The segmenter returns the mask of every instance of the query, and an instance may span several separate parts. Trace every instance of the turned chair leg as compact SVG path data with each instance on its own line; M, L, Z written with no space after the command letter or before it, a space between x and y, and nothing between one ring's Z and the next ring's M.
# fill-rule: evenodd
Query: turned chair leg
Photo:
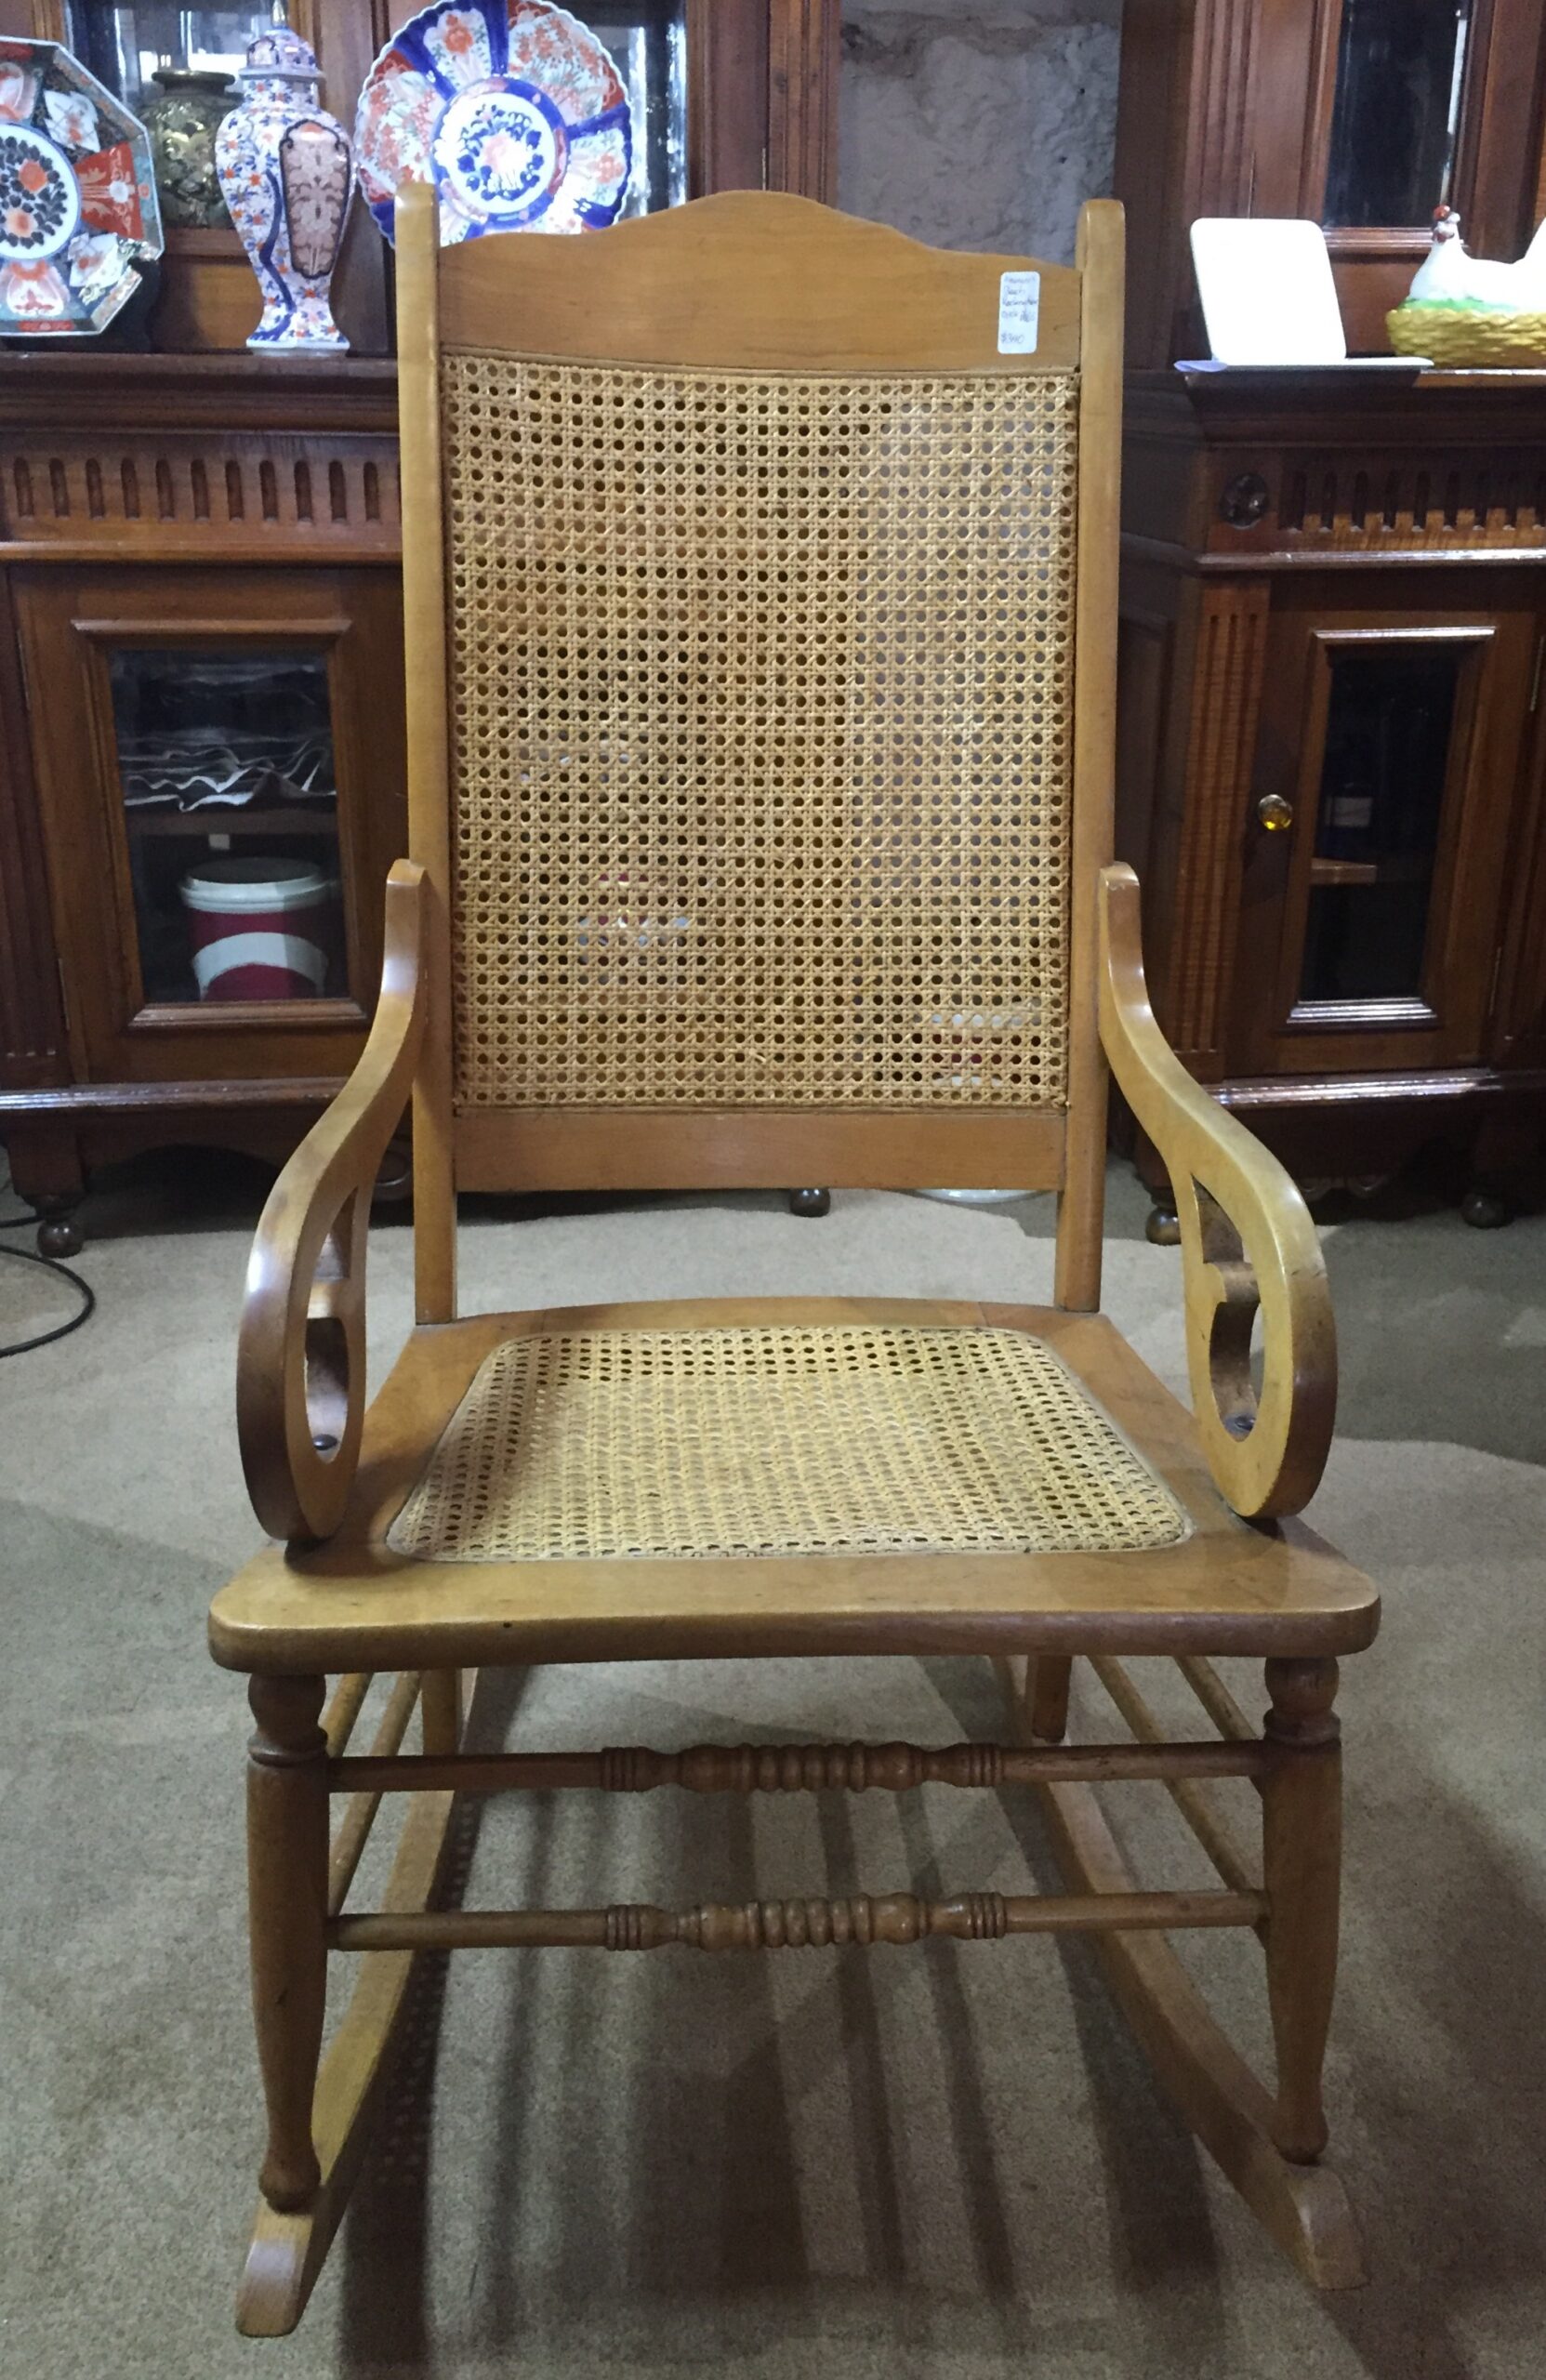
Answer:
M1335 1660L1273 1659L1264 1665L1271 1707L1264 1723L1264 1738L1281 1752L1263 1780L1263 1879L1269 1903L1265 1937L1269 2003L1276 2053L1278 2082L1274 2130L1283 2156L1295 2162L1312 2163L1325 2148L1328 2134L1321 2096L1322 2069L1333 1999L1337 1962L1341 1832L1340 1724L1333 1711L1339 1673Z
M248 1697L258 1728L249 1745L248 1791L249 1900L254 2013L269 2125L268 2145L258 2181L265 2200L279 2212L299 2211L312 2201L322 2176L312 2137L312 2108L323 2032L326 1985L326 1917L329 1818L325 1738L319 1722L326 1689L322 1677L253 1677Z
M1061 1742L1066 1735L1072 1669L1072 1658L1039 1655L1031 1658L1027 1697L1031 1733L1037 1741Z

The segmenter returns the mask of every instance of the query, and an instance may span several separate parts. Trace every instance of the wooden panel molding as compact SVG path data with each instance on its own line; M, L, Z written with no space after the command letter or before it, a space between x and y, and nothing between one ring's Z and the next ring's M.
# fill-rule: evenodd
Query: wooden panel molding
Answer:
M718 190L766 187L769 90L769 0L686 0L688 71L690 196L700 197Z
M768 186L828 203L836 202L838 171L838 117L840 51L840 0L770 0Z
M1251 213L1253 169L1251 138L1259 0L1201 0L1196 9L1193 40L1192 152L1187 162L1188 221L1199 215L1232 215Z
M1250 787L1266 646L1269 590L1262 581L1208 588L1201 595L1191 689L1192 715L1185 772L1188 799L1173 896L1169 979L1162 996L1162 1020L1175 1049L1205 1079L1223 1071L1222 1033L1234 976L1240 899L1239 851Z
M95 437L72 430L59 436L34 430L0 437L0 532L8 549L38 560L40 548L56 555L112 552L114 559L175 558L248 559L271 549L278 560L392 560L401 551L401 508L395 440L368 434L251 433L224 437L185 433Z
M36 1086L56 1081L63 1063L64 1024L58 975L49 937L47 888L30 749L24 734L11 737L5 769L0 774L0 1085ZM0 572L0 711L12 720L25 720L25 696L19 666L15 617L8 578Z

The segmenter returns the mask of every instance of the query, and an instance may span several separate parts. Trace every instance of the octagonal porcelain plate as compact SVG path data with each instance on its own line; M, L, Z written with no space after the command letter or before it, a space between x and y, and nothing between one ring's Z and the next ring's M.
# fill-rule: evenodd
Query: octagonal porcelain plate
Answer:
M611 226L623 207L633 163L630 113L622 80L601 41L565 10L544 0L435 0L408 21L377 59L363 89L356 121L355 148L360 185L380 230L392 239L396 191L408 178L432 181L438 192L443 246L491 231L576 232Z
M45 40L0 40L0 337L93 336L107 328L142 284L138 266L161 255L164 241L147 136L140 122L59 44Z

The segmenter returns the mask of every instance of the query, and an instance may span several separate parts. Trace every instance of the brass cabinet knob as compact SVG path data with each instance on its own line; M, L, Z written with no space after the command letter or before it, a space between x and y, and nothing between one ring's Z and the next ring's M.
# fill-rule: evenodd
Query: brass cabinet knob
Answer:
M1294 813L1292 804L1279 794L1270 793L1261 798L1256 805L1258 818L1268 832L1277 832L1287 830L1293 823Z

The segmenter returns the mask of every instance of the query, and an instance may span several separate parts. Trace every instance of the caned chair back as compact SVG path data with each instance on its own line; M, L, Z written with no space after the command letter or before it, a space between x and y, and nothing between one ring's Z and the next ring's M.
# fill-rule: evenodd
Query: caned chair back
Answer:
M746 1183L1066 1187L1081 1169L1096 1239L1103 1092L1093 1037L1092 878L1109 845L1121 263L1118 210L1088 211L1077 268L937 252L798 199L748 192L712 199L577 241L492 237L440 251L429 193L412 190L398 203L413 848L445 901L448 987L420 1101L425 1167L450 1189Z

